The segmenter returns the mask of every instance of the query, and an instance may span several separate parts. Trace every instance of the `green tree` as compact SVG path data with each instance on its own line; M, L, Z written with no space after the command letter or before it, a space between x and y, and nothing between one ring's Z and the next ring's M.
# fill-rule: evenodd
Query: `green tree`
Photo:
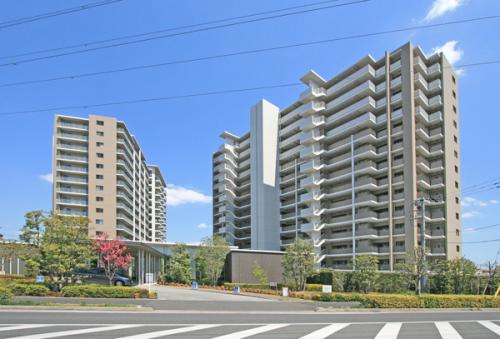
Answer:
M394 265L395 277L398 282L398 286L402 289L398 292L407 292L415 288L415 281L413 276L414 274L414 269L412 265L407 263L398 263Z
M378 258L374 256L360 255L355 258L355 269L352 276L352 281L357 291L367 293L374 290L377 281L379 277L378 268Z
M87 229L88 225L88 219L83 217L78 217L60 216L52 213L49 217L44 220L44 230L40 238L39 248L38 252L28 258L27 263L33 271L38 271L48 275L50 279L50 284L53 289L59 290L66 284L74 278L74 272L79 268L84 268L94 257L91 242L88 237Z
M451 289L451 284L449 280L450 276L449 272L450 272L450 260L436 260L430 267L432 273L429 280L430 280L431 292L441 294L449 293Z
M43 234L43 226L45 221L47 217L42 210L33 210L25 214L25 225L21 228L19 237L21 241L38 247L40 242L41 235Z
M223 237L216 235L215 236L202 239L201 247L196 256L197 271L199 269L200 276L203 281L209 283L214 286L216 285L224 267L225 259L229 250L229 245Z
M457 294L472 293L472 286L477 270L476 266L471 260L464 258L458 258L449 261L449 273L448 275L452 293Z
M262 285L266 285L269 283L267 274L266 272L261 265L259 265L255 260L253 268L253 272L252 272L255 278L258 282L258 283Z
M288 246L282 260L283 273L285 281L288 283L293 283L295 288L298 290L304 290L305 288L306 279L314 273L314 258L313 247L310 241L298 239L295 242Z
M166 273L164 277L167 282L171 282L187 284L191 282L192 278L191 259L187 247L183 244L179 244L174 246L172 250L172 254L168 257L166 265Z
M423 289L424 291L427 286L420 286L422 277L427 274L427 269L426 256L423 250L420 246L415 248L411 251L406 254L406 262L405 268L409 270L406 272L407 276L412 276L416 294L421 294Z

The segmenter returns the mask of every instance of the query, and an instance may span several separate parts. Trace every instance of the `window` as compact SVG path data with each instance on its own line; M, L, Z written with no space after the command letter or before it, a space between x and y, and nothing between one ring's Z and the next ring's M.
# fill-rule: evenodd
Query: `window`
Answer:
M102 219L96 219L96 224L100 225L104 224L104 220ZM97 231L96 234L100 232L98 231Z
M458 139L456 135L453 136L455 143L459 142L458 141Z
M104 145L104 143L102 142L96 142L96 146L99 147L105 146Z
M394 161L396 161L402 159L403 159L403 155L401 154L394 156Z
M96 177L96 179L102 179L105 177L103 175L99 174L97 174Z
M453 122L454 127L457 128L457 122L455 119Z
M456 251L459 252L460 252L460 246L458 245L456 245Z
M99 158L104 158L104 154L102 153L96 153L96 156Z
M103 191L104 190L104 186L100 185L96 185L96 190L99 191Z
M454 91L452 91L452 94L455 99L456 99L456 92Z
M97 163L96 166L97 169L103 169L104 168L104 164Z
M459 198L457 197L455 197L455 200L458 205L459 203Z
M460 230L458 229L456 229L456 236L460 236Z
M96 197L96 201L101 202L104 200L103 197L98 197L100 196Z
M455 149L454 154L455 158L458 158L458 153Z
M102 126L104 126L104 121L98 120L96 121L97 125Z
M459 186L459 185L457 181L455 181L455 188L457 188L458 190Z
M96 213L103 213L104 209L103 211L103 208L96 208Z
M459 169L458 170L458 166L455 165L454 168L456 173L458 173Z
M460 218L459 213L456 213L456 219L459 220Z
M455 114L457 113L457 109L455 105L453 105L453 110Z
M102 131L96 131L96 135L102 137L104 136L104 132Z
M455 85L456 82L456 80L455 76L452 75L452 81Z

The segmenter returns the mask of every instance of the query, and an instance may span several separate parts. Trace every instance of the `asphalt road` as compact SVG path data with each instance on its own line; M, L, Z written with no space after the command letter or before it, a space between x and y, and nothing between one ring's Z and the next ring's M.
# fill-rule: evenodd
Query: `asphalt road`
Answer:
M1 310L0 315L0 338L20 338L29 339L56 338L131 338L137 339L158 338L221 338L226 339L243 338L388 338L442 338L446 339L475 338L479 339L500 338L500 311L416 312L360 312L330 313L306 312L189 312L170 311L136 312L48 311Z

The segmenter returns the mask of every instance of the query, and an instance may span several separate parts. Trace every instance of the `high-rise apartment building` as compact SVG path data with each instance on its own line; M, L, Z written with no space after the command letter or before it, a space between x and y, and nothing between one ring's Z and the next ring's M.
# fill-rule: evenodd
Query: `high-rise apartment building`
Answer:
M164 241L166 236L166 184L158 167L147 164L145 157L136 139L128 130L124 123L110 117L90 115L88 119L69 116L55 115L53 151L53 208L58 214L84 216L89 218L89 236L93 238L96 234L107 233L112 237L126 240L158 242Z
M308 87L293 104L280 111L278 152L279 164L280 208L275 212L280 215L279 225L268 226L279 228L281 250L294 241L296 236L312 240L318 265L338 269L352 269L353 257L365 254L378 256L381 270L393 270L395 263L404 262L407 253L420 244L420 220L415 203L419 198L425 198L425 244L428 251L428 260L458 257L461 252L459 129L457 76L442 53L427 57L420 48L407 44L377 60L368 55L328 81L311 70L301 79Z
M251 131L240 137L224 131L221 137L225 142L213 156L213 216L214 234L221 234L233 245L243 248L249 248L259 250L280 250L279 235L279 215L275 212L279 209L278 162L277 152L278 146L278 130L279 108L263 100L251 108Z

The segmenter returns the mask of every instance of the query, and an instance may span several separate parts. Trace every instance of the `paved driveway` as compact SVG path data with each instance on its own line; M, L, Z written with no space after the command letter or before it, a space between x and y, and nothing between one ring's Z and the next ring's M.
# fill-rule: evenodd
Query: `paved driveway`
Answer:
M201 290L201 289L196 290L185 288L176 288L164 286L153 286L152 289L158 293L158 299L161 300L194 301L228 301L251 302L275 302L275 300L257 297L239 295L235 295L223 292Z

